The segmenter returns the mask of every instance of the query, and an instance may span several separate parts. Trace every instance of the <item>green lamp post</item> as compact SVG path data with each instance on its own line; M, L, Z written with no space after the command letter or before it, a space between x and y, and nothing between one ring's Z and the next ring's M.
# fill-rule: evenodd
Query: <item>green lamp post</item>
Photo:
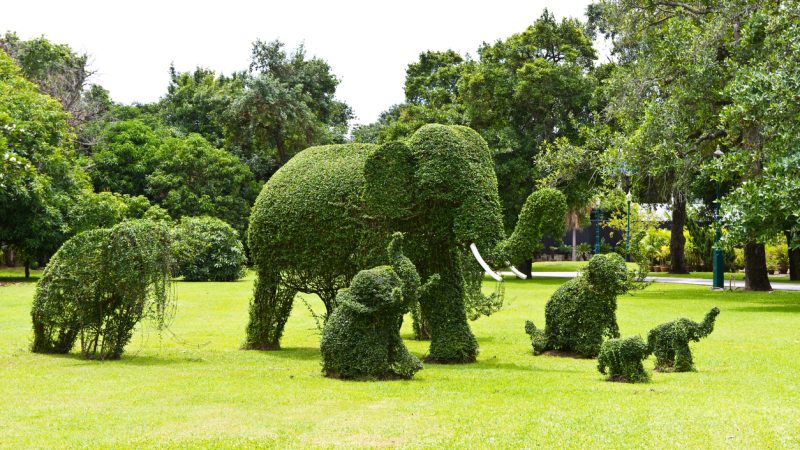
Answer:
M721 196L721 184L719 180L716 181L716 196L714 217L716 230L715 232L714 247L712 260L713 266L712 285L712 289L716 290L720 290L724 289L724 253L719 246L719 242L721 238L720 198ZM718 145L714 154L715 159L720 157L724 154L720 149Z
M629 189L626 195L627 203L627 224L626 247L626 261L630 262L630 247L631 225L631 207L632 195Z

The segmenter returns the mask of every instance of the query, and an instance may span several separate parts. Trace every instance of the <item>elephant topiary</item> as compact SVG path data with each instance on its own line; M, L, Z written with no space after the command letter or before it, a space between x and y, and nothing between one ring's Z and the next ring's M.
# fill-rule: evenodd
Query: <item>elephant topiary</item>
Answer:
M703 321L699 323L686 318L682 318L659 325L648 333L648 348L656 357L656 370L663 371L685 372L694 370L693 358L689 346L689 341L697 342L702 338L707 336L713 331L716 318L720 311L717 307L713 307L705 316Z
M598 371L603 374L608 373L608 381L622 381L631 383L646 382L650 379L649 373L644 368L642 361L648 357L650 353L647 345L640 336L632 336L620 339L614 338L607 340L602 344L598 358Z
M170 232L165 224L146 220L124 221L109 229L100 229L83 232L67 240L49 262L37 287L31 311L34 335L31 351L39 353L68 353L79 339L82 355L91 359L119 359L132 335L133 329L142 318L152 317L161 328L171 312L170 275L172 262Z
M408 141L381 145L353 144L313 147L300 152L270 178L255 202L248 232L249 246L258 277L251 306L245 349L277 349L297 291L318 293L330 315L336 305L336 291L347 286L359 270L387 263L384 251L393 231L405 232L407 255L425 279L438 272L442 280L419 298L421 313L432 334L428 362L474 362L479 348L466 319L465 299L481 286L471 282L469 293L464 280L483 272L481 266L465 259L472 247L477 260L483 250L489 265L499 266L527 259L538 245L543 234L561 235L566 204L563 194L550 188L536 191L526 201L513 234L506 239L502 221L502 213L492 155L483 139L470 128L432 124L421 127Z
M337 297L337 306L327 321L322 334L321 347L324 374L330 377L352 379L372 379L411 378L422 366L419 360L408 352L399 334L403 316L416 299L439 279L435 274L424 286L420 286L420 278L410 260L402 254L401 236L398 232L389 247L391 266L380 266L358 272L352 280L350 287L339 291Z
M616 297L628 291L630 287L627 268L624 259L620 256L614 253L605 255L595 255L586 266L581 276L568 281L558 288L546 305L546 325L543 331L539 329L529 320L526 324L526 331L531 337L534 355L549 350L572 352L585 357L595 357L599 352L604 337L619 338L619 331L616 319Z

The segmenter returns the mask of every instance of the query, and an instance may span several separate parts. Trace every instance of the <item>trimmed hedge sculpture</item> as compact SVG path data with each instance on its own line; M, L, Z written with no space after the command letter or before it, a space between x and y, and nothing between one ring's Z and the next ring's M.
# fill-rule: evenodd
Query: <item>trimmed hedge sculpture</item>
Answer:
M176 266L176 275L181 276L188 281L234 281L240 279L244 274L246 258L243 245L239 239L237 231L225 222L217 218L206 216L202 217L183 217L174 229L174 237L173 250Z
M425 125L407 141L382 145L352 144L313 147L300 152L269 179L253 207L248 235L249 245L258 276L244 348L277 349L297 291L317 293L330 313L337 307L336 292L349 285L358 270L387 263L385 249L394 231L405 232L406 253L424 279L438 273L442 279L419 297L419 314L430 330L431 340L428 361L454 363L474 361L479 347L467 323L466 299L480 299L480 283L465 284L465 279L484 273L477 263L464 264L471 243L476 245L490 265L503 266L523 260L532 254L543 234L561 235L566 205L563 194L548 188L533 193L523 208L515 232L506 239L493 160L487 145L475 131L461 126Z
M420 279L412 262L402 254L401 237L398 233L389 246L391 266L381 266L358 272L348 288L340 290L337 296L337 306L326 323L321 340L321 350L323 361L323 373L329 377L351 379L374 379L411 378L422 366L419 360L408 352L399 334L404 312L408 311L409 304L439 279L435 276L424 286L420 287Z
M650 376L644 367L642 361L648 357L650 353L647 345L640 336L630 336L626 338L613 338L603 342L598 357L598 371L602 374L608 374L608 380L633 383L650 381Z
M648 348L656 357L656 370L662 371L685 372L694 370L693 360L689 344L690 340L697 342L702 338L707 336L713 331L716 318L720 311L717 307L713 307L705 316L703 321L699 323L686 318L682 318L659 325L650 331L648 335Z
M604 337L611 338L619 338L619 331L616 319L616 297L628 291L630 286L627 267L622 257L614 253L605 255L595 255L586 266L581 276L568 281L558 288L546 305L546 322L544 331L540 330L530 321L526 322L526 331L531 337L534 354L540 354L545 351L551 350L575 353L585 357L594 357L598 355Z
M83 357L93 359L118 359L132 335L134 326L144 317L154 318L161 327L171 311L169 286L171 265L170 234L166 225L145 220L123 222L109 229L99 229L81 233L68 240L55 254L45 269L36 290L31 313L34 333L32 351L40 353L68 353L79 338Z

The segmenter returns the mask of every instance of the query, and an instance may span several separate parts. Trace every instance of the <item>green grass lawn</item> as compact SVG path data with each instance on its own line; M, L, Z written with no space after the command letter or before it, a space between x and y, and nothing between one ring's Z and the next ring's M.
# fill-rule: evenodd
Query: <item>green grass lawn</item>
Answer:
M29 310L35 285L3 278L0 304L0 447L15 448L99 447L110 448L173 447L351 447L374 446L439 447L542 447L617 448L621 447L756 448L800 447L800 293L713 292L703 287L658 284L619 299L618 320L623 335L644 334L655 325L683 315L698 321L715 304L722 310L713 335L693 346L698 372L680 374L655 373L651 384L634 385L605 382L591 360L531 355L530 343L523 330L525 318L543 326L545 301L562 280L507 281L505 309L472 324L481 346L478 363L467 365L428 365L411 381L348 382L321 377L318 338L311 315L299 300L288 324L281 352L240 351L253 279L230 283L176 283L178 311L170 332L161 338L150 329L136 334L121 361L85 361L75 355L59 356L32 354L27 350L31 336ZM411 350L422 357L427 343L406 340ZM306 295L313 308L322 309L318 300ZM408 322L403 335L410 337Z

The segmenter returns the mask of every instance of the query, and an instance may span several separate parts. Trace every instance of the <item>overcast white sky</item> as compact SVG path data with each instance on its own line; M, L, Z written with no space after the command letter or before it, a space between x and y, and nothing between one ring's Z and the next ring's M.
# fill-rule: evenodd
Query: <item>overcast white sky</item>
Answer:
M0 32L15 31L24 39L44 34L53 41L66 44L91 56L92 66L98 73L93 81L109 89L114 100L126 103L155 101L166 92L169 64L173 61L179 71L190 70L199 65L226 73L247 68L251 43L257 38L268 41L278 37L291 49L304 41L308 54L326 59L341 82L336 95L354 108L358 123L370 123L389 106L402 101L405 69L422 51L451 49L472 55L483 41L492 42L523 30L548 7L557 17L569 16L583 18L589 0L510 1L506 0L473 1L397 0L389 2L373 1L199 1L140 0L136 1L5 1L0 10Z

